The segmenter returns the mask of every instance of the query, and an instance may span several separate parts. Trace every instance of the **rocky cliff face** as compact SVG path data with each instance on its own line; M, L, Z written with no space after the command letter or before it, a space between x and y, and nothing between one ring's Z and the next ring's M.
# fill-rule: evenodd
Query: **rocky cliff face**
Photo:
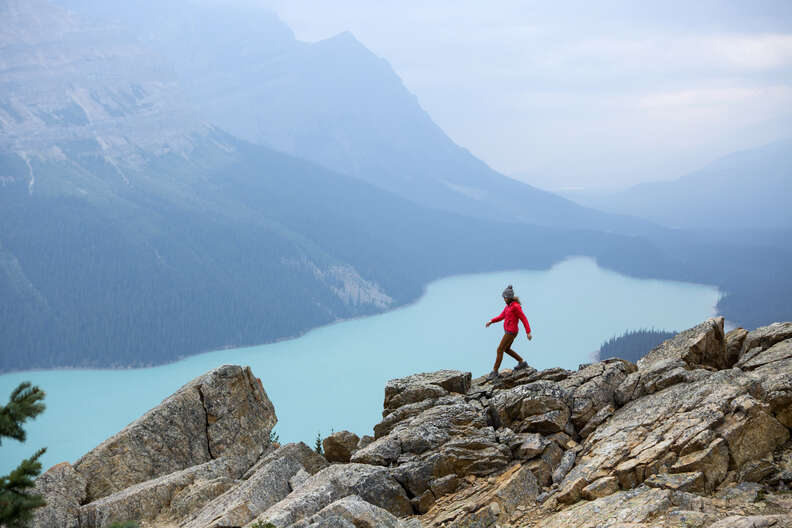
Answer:
M207 128L191 117L182 103L175 75L167 64L145 48L119 27L88 23L44 0L6 0L0 3L0 47L3 51L0 57L0 154L20 156L27 164L28 174L19 174L6 170L5 178L28 177L29 192L37 192L35 164L68 162L85 165L87 153L115 167L117 179L128 184L126 168L141 166L145 157L173 153L182 155L192 149L191 135L207 133Z
M195 380L73 465L59 463L39 478L38 487L49 503L38 514L36 526L103 528L116 521L136 520L146 527L214 528L271 525L282 527L469 527L524 526L573 528L617 527L792 527L792 441L792 323L778 323L749 332L741 328L724 334L722 318L712 319L682 333L648 353L636 364L612 358L571 371L561 369L505 371L499 379L472 378L470 372L440 371L390 381L385 388L383 420L374 427L374 438L341 431L324 440L326 459L303 444L270 445L268 434L276 419L265 391L247 368L224 366Z

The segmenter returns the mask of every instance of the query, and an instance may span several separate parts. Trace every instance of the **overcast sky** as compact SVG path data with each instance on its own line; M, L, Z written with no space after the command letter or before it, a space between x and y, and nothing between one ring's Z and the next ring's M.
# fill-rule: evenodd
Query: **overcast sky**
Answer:
M275 9L300 40L317 41L348 29L373 52L387 59L437 123L457 142L500 171L549 189L624 185L646 180L675 178L725 154L792 135L792 1L659 1L589 2L549 2L457 0L335 0L331 3L305 0L259 0Z

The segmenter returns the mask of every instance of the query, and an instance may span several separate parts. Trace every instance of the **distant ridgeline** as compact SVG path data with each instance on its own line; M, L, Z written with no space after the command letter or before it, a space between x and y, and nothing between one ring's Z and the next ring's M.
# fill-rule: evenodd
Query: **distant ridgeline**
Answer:
M676 332L667 331L652 329L641 329L626 331L619 336L612 337L602 344L599 350L599 359L602 360L609 358L621 358L635 363L649 351L653 349L663 342L675 336Z

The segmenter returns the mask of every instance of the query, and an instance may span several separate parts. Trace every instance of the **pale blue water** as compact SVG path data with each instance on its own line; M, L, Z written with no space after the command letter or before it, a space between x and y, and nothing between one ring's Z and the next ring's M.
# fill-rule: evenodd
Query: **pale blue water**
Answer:
M0 447L0 475L41 446L49 447L43 461L44 467L63 461L74 461L192 379L216 366L228 363L250 365L274 402L279 419L276 429L282 441L304 441L311 446L317 433L345 429L368 435L381 416L384 383L389 379L419 372L447 369L471 371L475 377L491 370L496 346L502 335L501 323L485 330L484 323L503 309L500 292L511 282L533 329L534 339L529 343L522 330L513 348L537 369L559 366L572 369L587 361L603 341L628 329L651 327L674 330L686 329L713 315L719 292L715 287L678 282L635 279L599 268L591 258L573 258L544 271L518 271L450 277L430 284L424 296L414 304L386 313L318 328L296 339L266 345L206 353L160 367L142 369L33 371L0 376L0 400L5 402L11 390L21 381L29 380L46 390L47 411L26 427L28 438L25 444L5 439ZM511 368L515 362L506 356L502 368Z

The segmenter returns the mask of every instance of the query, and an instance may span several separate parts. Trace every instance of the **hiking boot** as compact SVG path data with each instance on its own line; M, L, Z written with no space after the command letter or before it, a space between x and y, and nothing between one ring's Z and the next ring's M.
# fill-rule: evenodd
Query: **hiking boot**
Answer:
M488 380L493 380L499 378L499 374L498 371L492 370L487 377Z
M523 369L528 368L528 365L526 361L520 361L514 368L515 371Z

